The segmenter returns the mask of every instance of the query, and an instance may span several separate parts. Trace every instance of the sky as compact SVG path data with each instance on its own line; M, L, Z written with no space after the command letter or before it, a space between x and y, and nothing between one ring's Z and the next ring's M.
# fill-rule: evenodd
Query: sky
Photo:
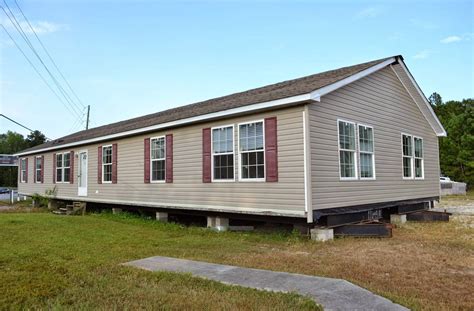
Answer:
M440 93L444 100L457 100L474 97L474 1L193 1L115 1L63 0L47 1L17 0L27 18L76 95L72 93L44 52L16 6L15 0L5 0L46 65L67 93L77 112L73 113L65 99L61 102L51 91L17 49L14 42L20 46L55 91L59 92L41 64L0 8L0 22L12 36L13 42L0 26L0 112L32 129L37 129L54 139L85 128L84 106L90 105L91 128L134 117L340 67L400 54L425 94ZM30 132L0 117L0 134L10 130L26 135Z

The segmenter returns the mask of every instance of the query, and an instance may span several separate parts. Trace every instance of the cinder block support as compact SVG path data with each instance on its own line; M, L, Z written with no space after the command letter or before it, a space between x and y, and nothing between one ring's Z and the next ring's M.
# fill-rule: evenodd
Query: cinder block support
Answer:
M48 202L48 209L50 210L54 210L58 209L58 201L54 199L50 199Z
M112 208L112 213L115 214L113 215L118 214L122 212L122 209L120 208Z
M164 212L156 212L156 220L162 222L168 222L168 213Z
M227 231L229 228L229 219L227 218L221 217L215 216L217 217L209 216L207 218L207 227L220 232L223 231Z
M406 214L391 214L390 217L390 223L393 224L397 225L401 225L405 223L406 223L407 219Z
M334 231L333 229L325 228L315 228L310 230L311 238L312 240L319 241L323 241L321 242L332 240L334 239Z

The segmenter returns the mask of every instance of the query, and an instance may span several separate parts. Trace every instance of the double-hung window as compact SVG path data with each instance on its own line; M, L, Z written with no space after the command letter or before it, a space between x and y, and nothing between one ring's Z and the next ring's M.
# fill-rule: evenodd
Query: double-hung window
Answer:
M150 154L151 176L151 182L165 182L165 161L166 163L165 154L166 156L165 150L166 146L165 145L165 137L150 138Z
M37 156L36 158L35 156L35 183L41 183L42 181L42 158L41 156Z
M339 150L340 174L340 179L357 179L357 169L356 142L355 127L355 123L344 121L338 121Z
M109 146L103 146L102 149L102 182L105 183L112 183L112 145L107 145Z
M21 183L25 183L27 179L27 177L26 158L22 158L20 162L20 181Z
M239 176L241 180L265 180L265 161L264 134L264 125L263 121L256 121L251 123L239 124L239 140L240 174Z
M70 181L70 165L71 161L70 156L70 152L66 152L64 153L57 153L56 156L56 182L59 183L69 183Z
M211 129L212 131L212 181L234 181L234 125Z
M424 178L424 174L423 153L423 139L418 137L414 137L414 151L415 171L415 179L422 179Z
M403 178L408 179L414 178L413 177L413 139L412 135L402 134L402 146L403 160L402 158L403 164Z
M360 164L360 179L375 179L375 172L374 145L373 128L368 126L358 124L358 129L359 142Z

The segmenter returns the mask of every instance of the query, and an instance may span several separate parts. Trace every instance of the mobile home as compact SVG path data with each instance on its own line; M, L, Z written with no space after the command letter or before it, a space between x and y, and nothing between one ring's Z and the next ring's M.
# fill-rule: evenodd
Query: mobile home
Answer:
M56 186L54 198L58 200L100 203L131 208L147 207L162 213L188 213L206 216L225 222L229 219L249 218L285 221L313 225L343 222L344 217L365 218L398 208L406 210L431 203L439 198L439 170L438 137L447 135L423 93L404 63L402 56L394 56L287 81L78 132L23 151L19 153L19 192L25 195L44 194Z

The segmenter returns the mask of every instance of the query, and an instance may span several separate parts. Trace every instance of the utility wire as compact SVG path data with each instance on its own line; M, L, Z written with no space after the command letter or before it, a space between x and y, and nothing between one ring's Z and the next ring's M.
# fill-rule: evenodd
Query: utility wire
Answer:
M0 114L1 117L3 117L8 120L28 130L31 132L35 132L35 130L33 130L18 122L10 118L3 114ZM46 136L44 137L48 140L52 140L51 139L46 137Z
M69 106L64 103L62 99L54 90L49 83L43 76L31 61L18 44L7 30L3 25L4 24L0 24L0 25L18 49L38 75L43 81L51 91L66 108L67 108L73 115L74 113Z
M79 107L65 91L63 87L59 83L55 77L51 72L38 53L34 47L18 21L5 0L3 0L4 3L11 15L11 17L7 12L3 6L0 6L11 22L19 33L38 59L45 69L52 80L72 109L78 117L81 117L81 113L83 113Z
M77 95L61 71L43 43L40 39L33 27L16 0L14 0L17 7L33 33L43 49L50 60L58 72L65 82L69 89L83 108L85 107L85 106Z

